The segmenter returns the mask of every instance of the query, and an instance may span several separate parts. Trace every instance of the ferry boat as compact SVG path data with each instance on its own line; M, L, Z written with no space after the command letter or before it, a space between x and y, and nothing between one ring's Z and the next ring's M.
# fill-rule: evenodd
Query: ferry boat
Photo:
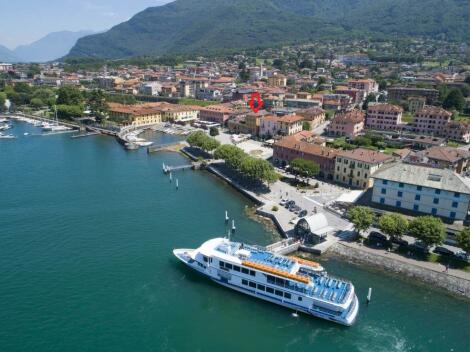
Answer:
M358 313L359 305L353 284L349 281L329 276L320 264L295 257L287 257L275 254L261 247L231 241L226 238L215 238L203 243L198 249L176 249L172 252L181 261L196 271L222 285L246 294L310 315L348 326L354 323Z

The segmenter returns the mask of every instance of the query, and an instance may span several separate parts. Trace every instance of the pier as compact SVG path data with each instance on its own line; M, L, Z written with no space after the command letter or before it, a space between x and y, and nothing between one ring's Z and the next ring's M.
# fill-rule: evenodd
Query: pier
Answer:
M189 164L176 166L170 166L163 164L162 168L163 172L163 173L168 174L174 171L189 169L195 169L197 165L193 164Z
M98 135L102 134L98 132L86 132L88 133L79 134L71 136L71 138L81 138L91 136Z
M168 143L156 145L149 146L147 149L147 153L153 153L161 151L174 151L179 150L188 145L184 142L178 141L179 142Z

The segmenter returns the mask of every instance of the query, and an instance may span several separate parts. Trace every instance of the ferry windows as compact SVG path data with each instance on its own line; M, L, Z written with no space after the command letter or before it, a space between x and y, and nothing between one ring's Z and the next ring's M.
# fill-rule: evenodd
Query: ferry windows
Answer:
M243 285L248 285L248 281L243 279L242 282Z
M270 275L267 275L267 282L273 284L275 283L275 277Z
M280 278L277 278L276 276L275 283L276 285L284 287L285 283L285 280Z
M208 257L207 256L203 256L203 261L207 263L208 261Z
M228 269L232 269L232 264L226 263L225 262L225 267Z
M251 276L255 276L255 271L251 270L250 269L249 273Z
M240 267L235 265L233 265L233 270L239 272L240 272Z
M266 287L266 292L270 293L274 293L274 289L270 288L271 287Z
M283 296L283 292L279 290L275 290L275 295L283 297L281 296Z
M245 268L243 268L241 269L242 273L247 274L249 274L249 270Z
M285 291L284 296L285 298L290 299L291 299L291 294L286 292Z
M219 261L219 267L222 268L223 268L225 263L223 261Z
M249 284L250 287L255 288L256 288L256 283L250 281Z
M298 296L298 301L302 301L302 297Z
M258 290L265 291L266 289L267 288L263 285L258 284L257 287Z

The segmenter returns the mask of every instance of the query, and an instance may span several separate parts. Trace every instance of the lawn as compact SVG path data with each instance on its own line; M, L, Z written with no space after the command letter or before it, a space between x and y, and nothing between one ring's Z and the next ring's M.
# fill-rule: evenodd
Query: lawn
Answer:
M413 119L413 114L411 112L407 112L405 113L404 113L402 117L402 121L406 123L411 123Z

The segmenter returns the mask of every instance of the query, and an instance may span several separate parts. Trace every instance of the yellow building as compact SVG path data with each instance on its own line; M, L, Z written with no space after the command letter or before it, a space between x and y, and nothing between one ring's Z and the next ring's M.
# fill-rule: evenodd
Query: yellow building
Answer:
M268 86L275 87L286 87L287 85L287 78L285 75L281 74L276 74L268 78Z
M158 110L146 107L139 105L126 105L112 103L108 105L109 117L110 119L119 123L125 126L138 126L149 125L158 123L162 122L162 112Z

